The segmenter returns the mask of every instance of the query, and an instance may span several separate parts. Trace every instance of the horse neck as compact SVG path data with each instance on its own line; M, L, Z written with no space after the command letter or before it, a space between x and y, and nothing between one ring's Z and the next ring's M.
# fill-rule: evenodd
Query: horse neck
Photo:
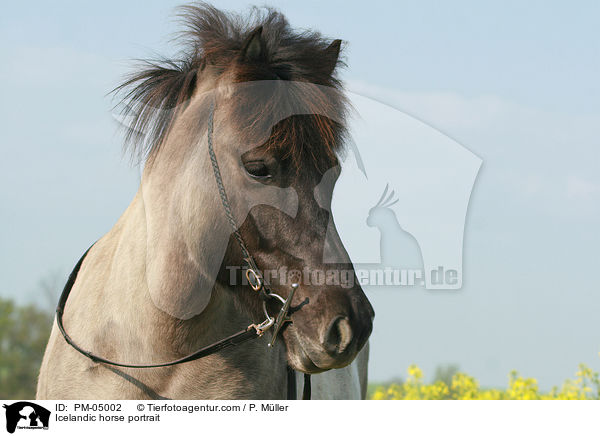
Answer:
M240 306L233 301L233 295L220 288L215 289L206 308L201 314L184 320L162 310L153 299L148 286L149 252L148 247L157 236L148 233L149 206L144 200L141 188L127 209L112 229L94 245L83 265L68 305L65 317L67 324L78 326L79 333L73 336L82 337L82 345L88 346L99 353L115 351L120 355L110 356L123 359L153 361L170 358L175 354L179 355L192 351L195 347L221 339L247 321L235 308ZM178 288L164 290L166 294L177 300ZM177 269L172 265L165 265L164 269ZM156 267L155 259L152 267Z
M156 306L149 293L147 281L147 241L152 239L144 222L147 217L147 207L139 191L131 204L112 230L97 243L86 262L85 279L80 283L84 288L94 282L94 277L107 277L102 286L95 287L96 295L90 295L89 288L83 289L88 301L84 304L73 303L86 318L69 325L88 326L88 337L81 344L104 356L116 360L147 363L173 360L224 338L257 320L243 310L236 294L219 285L215 286L208 304L203 312L187 320L182 320L172 316ZM286 365L284 347L280 344L273 350L266 351L265 340L261 343L253 341L229 350L227 359L219 355L198 361L197 365L176 367L172 376L192 380L201 396L208 398L234 398L240 395L250 398L285 398ZM84 307L95 306L96 321L91 323ZM214 384L214 376L228 381L233 376L234 383ZM105 269L109 263L112 267L108 275Z

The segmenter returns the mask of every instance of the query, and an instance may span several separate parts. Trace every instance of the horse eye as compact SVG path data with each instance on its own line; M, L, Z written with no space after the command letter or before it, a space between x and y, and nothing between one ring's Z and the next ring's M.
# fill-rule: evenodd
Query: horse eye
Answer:
M248 174L255 179L259 179L263 180L267 179L271 179L272 177L266 164L262 161L251 161L245 163L244 166Z

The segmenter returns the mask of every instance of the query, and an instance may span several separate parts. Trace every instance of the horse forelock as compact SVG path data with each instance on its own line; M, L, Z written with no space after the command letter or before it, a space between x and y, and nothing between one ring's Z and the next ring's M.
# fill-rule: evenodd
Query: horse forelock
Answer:
M242 84L257 82L302 83L315 85L309 93L304 89L294 93L294 101L298 108L286 108L283 98L272 98L259 105L246 92L235 92L237 98L229 98L223 107L239 129L241 140L250 141L268 129L270 133L264 142L267 147L276 149L284 158L292 158L297 169L302 163L311 162L322 172L335 164L337 152L341 150L345 131L345 116L348 105L334 68L341 63L337 50L331 51L331 41L316 32L295 32L280 12L270 8L253 8L248 16L224 12L204 3L179 8L185 30L176 38L183 46L179 58L148 61L114 90L122 95L122 114L129 119L126 134L125 143L133 158L141 161L154 157L165 140L179 111L192 97L199 84L198 78L208 71L215 75L216 81L225 81L235 89ZM259 26L262 30L260 34L263 53L259 61L246 59L242 54L245 44Z

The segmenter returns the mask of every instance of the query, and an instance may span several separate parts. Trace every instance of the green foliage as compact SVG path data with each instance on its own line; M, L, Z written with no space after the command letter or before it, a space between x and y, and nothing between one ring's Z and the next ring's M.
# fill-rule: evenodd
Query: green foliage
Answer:
M434 377L434 382L441 381L445 383L446 385L450 386L452 382L452 378L453 378L455 374L459 372L459 366L452 364L448 365L436 367Z
M31 399L35 397L37 378L42 358L52 325L53 315L32 305L18 307L11 300L0 298L0 399Z

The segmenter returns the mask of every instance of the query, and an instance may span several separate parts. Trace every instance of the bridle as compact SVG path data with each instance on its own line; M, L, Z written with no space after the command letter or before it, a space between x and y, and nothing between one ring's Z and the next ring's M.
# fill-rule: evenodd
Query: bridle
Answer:
M234 237L238 243L246 266L246 276L251 287L258 294L262 304L265 320L258 324L252 323L247 328L210 345L204 347L184 357L168 362L148 364L135 364L115 362L97 355L90 351L84 349L73 341L64 328L63 317L66 303L83 262L93 245L80 258L70 275L60 296L56 311L56 318L58 327L66 342L77 351L95 362L114 366L130 368L150 368L167 367L197 360L229 347L241 344L249 340L262 337L266 331L273 328L272 340L267 344L269 348L273 346L281 329L287 322L291 322L289 315L291 303L298 284L292 284L287 299L273 292L265 281L252 256L249 252L242 237L232 213L228 197L223 182L219 166L213 147L213 130L215 105L213 101L210 107L208 121L207 137L208 141L208 150L221 202ZM296 399L296 382L295 371L287 365L287 399ZM267 301L273 299L283 304L276 317L270 316L267 309ZM304 382L303 399L310 399L311 395L310 374L304 374Z

